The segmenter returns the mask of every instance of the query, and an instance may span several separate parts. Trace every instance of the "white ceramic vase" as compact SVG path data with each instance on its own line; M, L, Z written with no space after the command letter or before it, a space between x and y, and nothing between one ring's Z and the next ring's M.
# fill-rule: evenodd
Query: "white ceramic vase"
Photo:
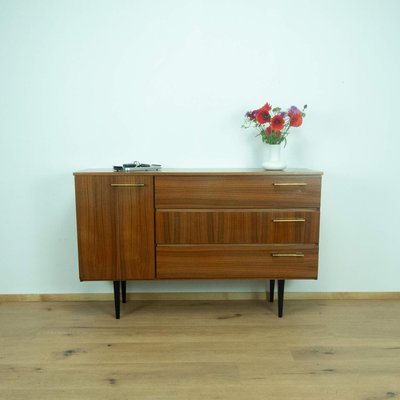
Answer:
M281 144L266 144L265 157L266 155L266 161L263 162L262 165L265 170L282 170L286 168L286 164L281 158Z

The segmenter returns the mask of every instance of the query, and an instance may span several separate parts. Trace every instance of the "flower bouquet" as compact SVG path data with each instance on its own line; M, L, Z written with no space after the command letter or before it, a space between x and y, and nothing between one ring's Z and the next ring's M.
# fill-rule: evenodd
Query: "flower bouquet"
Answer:
M284 111L279 107L272 108L272 107L268 102L262 107L252 111L248 111L245 115L245 121L242 126L242 128L256 127L260 132L255 136L261 136L262 142L269 144L281 144L283 141L286 146L288 134L291 127L298 127L302 125L303 119L306 114L304 112L308 105L304 105L301 111L295 105Z

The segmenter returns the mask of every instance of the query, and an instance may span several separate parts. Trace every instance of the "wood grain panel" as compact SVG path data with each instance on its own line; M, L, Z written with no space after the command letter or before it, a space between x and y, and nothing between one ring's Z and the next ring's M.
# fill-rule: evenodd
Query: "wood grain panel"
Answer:
M156 241L160 244L203 244L212 243L241 244L284 243L318 243L319 211L273 211L241 210L237 211L227 210L158 210L156 214Z
M155 176L155 208L289 208L320 208L320 196L321 176L315 176L239 176L211 176Z
M107 176L89 176L81 175L75 177L76 209L79 258L79 272L81 281L94 280L113 280L118 279L119 273L116 261L116 253L112 250L116 247L114 231L115 224L114 201L114 195L110 185L113 181L113 177Z
M255 245L157 245L157 279L227 279L231 278L250 279L317 279L318 247L313 245L293 246L284 245L278 246ZM303 254L303 257L292 257L291 254ZM276 258L273 254L282 254Z
M77 175L75 179L80 279L84 281L91 280L105 280L152 279L155 275L154 244L154 205L153 178L149 176L109 176ZM116 184L121 185L144 184L144 187L126 186L111 186Z
M117 245L116 249L117 261L120 267L120 279L124 280L135 279L153 279L155 275L154 224L154 202L153 179L151 176L131 176L127 177L118 177L113 183L144 184L144 187L126 186L121 186L113 187L115 197L116 225L116 239Z

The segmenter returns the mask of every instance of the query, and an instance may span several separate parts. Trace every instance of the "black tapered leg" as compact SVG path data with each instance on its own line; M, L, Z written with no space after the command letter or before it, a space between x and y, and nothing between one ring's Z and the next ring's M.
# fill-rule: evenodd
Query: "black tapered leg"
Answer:
M121 281L121 285L122 297L122 303L126 303L126 281Z
M116 319L120 319L120 281L114 281L114 294L115 312L115 317Z
M276 280L270 280L269 283L270 283L269 300L272 303L274 300L275 281Z
M283 313L283 308L284 292L284 288L285 280L278 280L278 316L281 317L282 317Z

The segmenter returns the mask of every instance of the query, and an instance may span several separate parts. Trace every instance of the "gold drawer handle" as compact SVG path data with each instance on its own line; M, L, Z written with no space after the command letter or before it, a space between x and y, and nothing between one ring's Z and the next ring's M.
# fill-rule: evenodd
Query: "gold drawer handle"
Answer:
M273 183L274 186L307 186L307 183L301 182L284 182L280 183Z
M116 183L112 183L111 186L114 187L143 187L146 185L143 183L119 183L121 184Z
M304 254L302 253L271 253L271 256L276 257L304 257Z
M272 221L275 223L279 223L284 222L282 223L291 222L303 222L307 221L303 218L299 218L297 219L273 219Z

